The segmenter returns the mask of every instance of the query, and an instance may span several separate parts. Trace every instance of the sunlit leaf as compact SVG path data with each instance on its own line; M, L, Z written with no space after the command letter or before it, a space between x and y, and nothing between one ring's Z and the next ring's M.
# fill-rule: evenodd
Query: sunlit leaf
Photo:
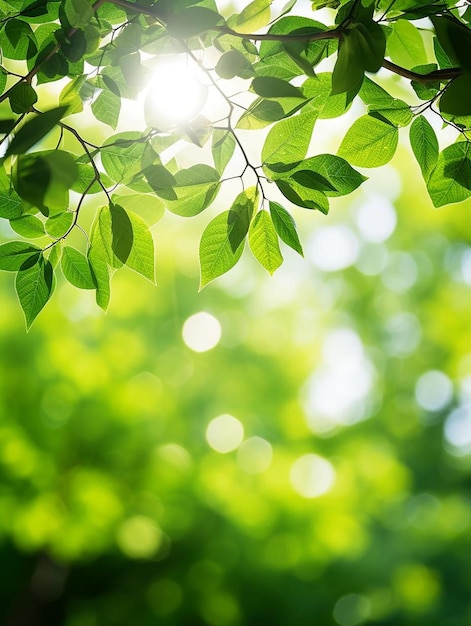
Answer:
M38 114L22 126L9 145L5 155L6 156L18 154L23 154L31 148L50 132L60 121L67 111L67 106L61 106L54 109Z
M31 260L36 261L42 249L28 242L20 241L12 241L0 245L0 269L6 271L19 271L23 265L28 265Z
M276 231L281 240L302 256L303 256L303 251L297 231L294 219L289 212L276 202L270 202L269 207L272 220Z
M253 0L241 12L234 21L234 28L239 32L244 33L248 33L256 31L265 26L270 21L270 10L271 0Z
M31 325L50 298L53 288L53 269L51 263L43 258L42 255L32 265L24 264L18 272L16 276L15 287L19 301L24 313L27 331Z
M439 151L439 147L437 138L435 132L430 124L425 117L422 115L415 119L410 128L410 140L412 149L421 169L425 180L427 181L437 162Z
M235 149L236 143L233 133L224 129L216 129L213 131L212 142L212 152L215 168L221 175L223 173L230 160L231 159Z
M282 264L283 260L279 247L278 236L269 213L264 210L260 210L255 216L251 223L249 233L249 243L252 253L262 266L271 274Z
M230 240L231 229L230 216L230 211L223 211L210 222L205 229L201 238L199 252L201 278L200 279L200 290L213 280L230 270L237 262L240 258L244 246L243 241L234 252Z
M354 165L362 167L378 167L389 162L393 156L396 150L398 141L398 129L393 125L369 115L366 115L356 120L346 134L340 146L338 153L339 155Z
M81 289L95 289L96 286L88 260L81 252L74 248L69 246L65 246L62 253L61 264L62 270L66 279L73 285Z

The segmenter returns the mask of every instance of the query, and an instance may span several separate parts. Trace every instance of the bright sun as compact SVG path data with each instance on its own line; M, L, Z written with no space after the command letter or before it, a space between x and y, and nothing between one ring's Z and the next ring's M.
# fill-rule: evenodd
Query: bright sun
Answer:
M167 130L190 121L200 113L205 103L207 95L207 88L202 82L202 74L198 67L180 55L171 58L155 66L144 105L146 122L150 126L163 130Z

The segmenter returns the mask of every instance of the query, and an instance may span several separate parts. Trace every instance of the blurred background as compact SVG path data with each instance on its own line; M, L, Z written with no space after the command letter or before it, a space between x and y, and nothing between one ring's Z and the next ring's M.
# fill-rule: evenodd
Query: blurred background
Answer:
M0 379L0 495L1 623L10 626L127 626L131 624L181 626L287 626L340 625L463 626L471 623L471 334L471 253L468 203L433 210L411 152L402 146L390 165L372 173L360 191L333 205L330 216L295 208L306 259L284 247L285 263L271 279L246 251L237 267L198 294L198 240L209 215L186 220L167 214L155 227L158 287L124 269L114 277L111 307L106 317L95 304L93 292L78 291L61 280L51 301L27 335L10 274L1 274ZM225 209L223 194L216 205Z

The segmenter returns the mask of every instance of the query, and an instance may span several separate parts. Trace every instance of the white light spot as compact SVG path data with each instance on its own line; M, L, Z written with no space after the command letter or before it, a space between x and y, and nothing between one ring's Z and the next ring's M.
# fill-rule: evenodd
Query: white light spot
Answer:
M237 456L237 460L240 467L248 474L256 474L261 473L267 470L271 463L273 454L272 447L269 442L262 438L254 436L243 442L238 451Z
M191 60L185 59L186 55L176 55L158 63L153 69L145 104L145 115L147 124L161 130L168 130L178 125L190 121L197 116L203 107L207 96L207 87L202 83L199 68Z
M196 352L205 352L213 348L219 343L221 336L221 326L218 320L213 316L206 312L200 312L193 315L186 320L183 326L182 334L185 344L191 349Z
M463 280L469 285L471 285L471 248L467 248L463 253L461 259L461 271Z
M368 182L368 185L370 192L387 198L393 201L397 199L400 196L402 188L402 179L401 174L393 167L389 165L383 168L380 174L371 178Z
M395 229L397 221L396 211L391 203L385 198L381 196L375 196L368 199L360 208L357 214L356 219L357 225L364 240L374 243L380 243L386 241L393 233Z
M356 261L359 251L359 242L351 229L343 225L337 225L317 229L308 241L306 247L306 256L316 267L324 271L329 272L341 270L350 266Z
M327 432L338 425L350 425L364 418L367 406L367 401L373 386L374 370L370 362L365 355L362 342L358 335L350 329L340 328L328 334L324 342L322 354L323 362L309 379L305 388L305 406L307 421L311 429L316 433Z
M456 455L465 455L471 452L471 404L467 404L451 412L445 423L444 430L445 438L455 449Z
M397 314L389 319L386 325L386 330L385 347L388 354L394 356L404 357L415 351L421 340L421 327L419 321L413 314L404 312Z
M300 457L293 463L290 473L290 481L293 488L300 496L307 498L316 498L326 493L333 487L335 480L335 471L331 463L325 459L315 454L309 454Z
M382 245L373 244L371 245L366 245L362 246L360 253L355 265L361 273L367 276L374 276L380 274L386 266L388 258L388 254L386 248Z
M386 287L397 293L401 293L406 291L414 285L418 276L418 272L417 265L413 257L405 252L398 251L390 254L388 260L386 267L382 273L382 281Z
M224 414L213 419L208 425L206 431L206 438L210 447L216 451L223 454L230 452L238 448L243 441L244 433L244 429L242 423L230 414Z
M452 398L453 390L452 384L450 380L443 372L435 370L430 370L422 375L418 380L416 385L415 392L416 399L419 405L424 409L428 411L439 411L448 405Z

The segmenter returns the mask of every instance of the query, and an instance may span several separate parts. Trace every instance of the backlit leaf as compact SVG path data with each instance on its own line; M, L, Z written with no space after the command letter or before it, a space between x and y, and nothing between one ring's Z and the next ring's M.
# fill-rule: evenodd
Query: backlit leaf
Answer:
M95 281L87 258L75 248L69 246L65 246L62 253L61 264L65 278L73 285L81 289L96 289Z
M15 283L15 287L19 301L24 313L27 331L31 325L50 298L53 290L53 269L51 263L40 255L37 261L29 267L24 267L17 272Z
M270 21L270 10L271 0L254 0L248 4L237 17L234 23L234 27L237 32L244 33L248 33L256 31L265 26Z
M200 267L200 290L213 280L230 270L239 260L243 250L244 245L243 241L234 252L230 240L231 231L230 216L230 211L224 211L218 215L208 224L203 233L201 238L199 251ZM234 224L232 221L232 228Z
M294 219L289 212L276 202L270 202L269 205L271 217L276 231L281 240L302 256L303 256L303 251L297 231Z
M422 171L423 177L427 181L436 164L438 159L439 149L438 141L435 132L430 124L425 117L421 115L415 119L410 128L410 141L412 149Z
M5 156L25 153L50 132L60 121L67 111L67 106L61 106L42 113L39 113L25 123L18 131L8 147Z
M362 167L378 167L389 162L393 156L396 150L398 141L398 131L396 127L386 122L371 116L367 115L357 119L347 132L340 146L338 153L339 155L354 165Z
M249 243L252 253L262 266L271 274L282 264L283 260L280 250L278 240L278 236L269 213L264 210L260 210L255 216L251 223L249 233Z
M23 265L27 265L31 261L36 262L39 258L41 252L40 248L28 242L20 241L12 241L0 245L0 269L6 271L19 271Z

